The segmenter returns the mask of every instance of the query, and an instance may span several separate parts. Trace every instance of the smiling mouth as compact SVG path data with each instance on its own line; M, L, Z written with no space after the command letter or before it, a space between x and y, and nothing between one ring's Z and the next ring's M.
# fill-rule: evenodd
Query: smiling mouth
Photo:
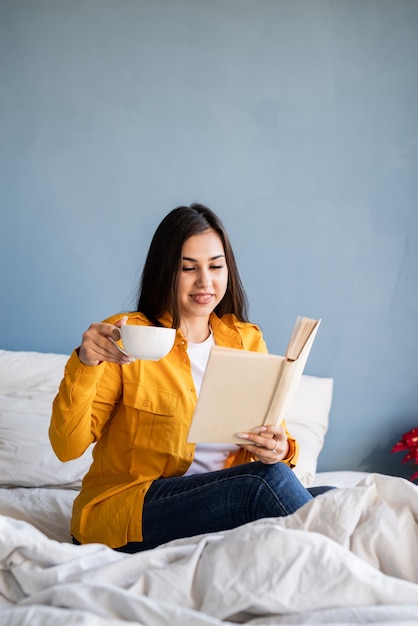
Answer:
M213 294L209 293L204 293L200 294L192 294L191 296L192 300L198 304L207 304L211 302L213 298Z

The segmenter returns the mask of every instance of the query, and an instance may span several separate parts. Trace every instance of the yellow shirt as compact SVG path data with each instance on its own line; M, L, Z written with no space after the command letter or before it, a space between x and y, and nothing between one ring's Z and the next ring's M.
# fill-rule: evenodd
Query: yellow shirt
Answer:
M122 366L106 362L91 367L81 363L75 350L70 357L57 395L54 401L49 434L52 447L60 460L67 461L81 456L91 443L96 443L93 449L93 462L82 483L82 488L74 503L71 532L80 543L99 542L115 548L133 541L142 541L142 511L144 498L152 481L161 477L179 476L185 473L193 459L195 445L186 442L197 398L187 351L187 341L178 330L174 346L166 357L159 361L137 361ZM261 331L252 324L239 322L233 315L227 315L220 319L213 313L210 320L216 345L262 352L268 352ZM237 452L227 459L226 467L251 461L250 455L242 448L237 448ZM289 453L284 462L294 467L298 454L298 445L289 437ZM140 313L129 313L129 324L150 325L149 321ZM122 315L108 318L107 323L115 323ZM166 325L171 325L168 315L162 322Z

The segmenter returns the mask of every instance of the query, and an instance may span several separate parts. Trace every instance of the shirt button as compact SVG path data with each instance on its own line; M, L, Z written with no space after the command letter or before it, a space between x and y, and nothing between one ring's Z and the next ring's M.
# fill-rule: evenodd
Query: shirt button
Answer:
M147 400L146 399L143 403L143 407L144 406L148 407L149 405L149 401Z

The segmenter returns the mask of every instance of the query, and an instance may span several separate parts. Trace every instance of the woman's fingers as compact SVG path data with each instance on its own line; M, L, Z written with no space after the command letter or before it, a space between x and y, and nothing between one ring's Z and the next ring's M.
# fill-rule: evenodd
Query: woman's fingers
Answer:
M81 345L79 349L79 358L84 364L91 365L96 365L103 361L111 362L121 364L130 363L132 359L122 354L114 344L112 339L116 341L120 338L119 326L126 322L126 318L121 318L115 325L106 323L94 323L83 333Z
M245 448L253 455L257 457L262 462L270 464L275 463L286 457L289 446L285 429L281 426L273 426L263 426L255 428L251 431L247 432L237 433L237 436L247 442L241 446Z

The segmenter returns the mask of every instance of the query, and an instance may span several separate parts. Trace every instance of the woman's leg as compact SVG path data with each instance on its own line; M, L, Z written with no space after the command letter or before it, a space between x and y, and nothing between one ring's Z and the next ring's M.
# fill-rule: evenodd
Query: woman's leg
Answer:
M151 486L145 498L143 513L143 542L131 543L121 548L122 551L133 552L151 548L174 539L205 533L226 530L265 517L274 517L290 515L313 497L302 485L289 467L282 463L271 465L254 462L214 472L189 476L158 479Z
M324 493L330 490L336 489L336 487L332 486L315 486L317 487L312 487L308 488L309 493L314 497L315 497Z

